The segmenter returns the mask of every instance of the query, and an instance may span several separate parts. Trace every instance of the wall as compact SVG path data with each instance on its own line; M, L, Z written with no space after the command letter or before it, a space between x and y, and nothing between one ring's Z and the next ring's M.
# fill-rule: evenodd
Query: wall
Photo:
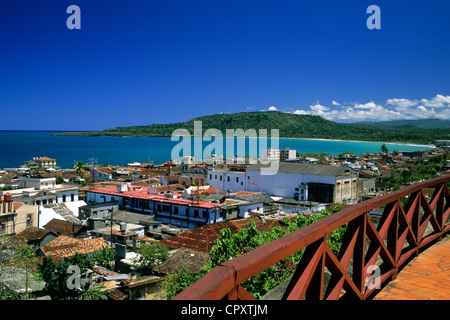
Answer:
M284 197L294 199L296 193L300 194L301 183L306 184L310 182L329 184L335 185L335 177L333 176L313 175L279 172L274 175L261 175L259 171L247 171L247 191L254 191L256 192L261 191L269 195ZM308 198L307 190L305 188L304 199ZM300 190L295 190L297 188Z
M217 171L209 170L207 176L207 182L211 187L216 188L220 188L222 191L227 192L231 189L231 192L237 192L242 190L246 190L247 186L246 180L246 176L245 172L227 171Z
M336 181L335 192L335 196L334 203L356 203L358 195L358 191L357 176L356 174L348 175L337 177Z

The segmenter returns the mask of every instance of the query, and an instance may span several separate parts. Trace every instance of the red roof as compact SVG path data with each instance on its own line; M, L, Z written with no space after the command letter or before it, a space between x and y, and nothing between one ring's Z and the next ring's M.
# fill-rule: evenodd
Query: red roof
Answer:
M129 198L148 200L156 201L175 204L187 205L204 208L213 208L218 206L222 206L224 204L218 204L200 201L191 200L178 198L166 198L162 195L150 195L146 192L150 187L144 187L130 191L118 192L116 187L101 187L90 190L85 191L91 192Z

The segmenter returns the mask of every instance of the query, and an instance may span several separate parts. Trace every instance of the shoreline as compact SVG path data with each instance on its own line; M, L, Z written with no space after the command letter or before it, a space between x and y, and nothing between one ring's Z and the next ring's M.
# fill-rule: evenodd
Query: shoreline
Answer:
M329 141L346 142L369 143L379 143L401 145L420 147L435 148L436 146L432 144L422 144L411 142L380 141L366 140L350 140L330 138L331 139L323 138L308 138L286 137L279 137L279 139L285 139L306 140ZM54 136L68 136L91 137L108 137L131 138L171 138L171 136L133 136L111 135L95 135L73 134L63 134L66 132L54 132L48 131ZM80 133L85 132L91 132L89 131L80 131ZM79 133L74 131L68 133ZM267 139L271 139L268 136ZM250 138L249 136L245 138Z
M400 142L390 142L361 140L353 140L335 139L315 138L278 138L281 139L289 139L304 140L308 140L329 141L347 142L368 143L382 143L386 144L405 145L411 146L424 147L434 148L437 146L430 144L420 144L416 143Z

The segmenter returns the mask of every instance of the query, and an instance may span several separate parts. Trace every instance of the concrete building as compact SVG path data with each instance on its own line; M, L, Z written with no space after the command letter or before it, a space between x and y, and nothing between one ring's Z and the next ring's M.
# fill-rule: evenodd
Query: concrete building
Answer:
M345 166L337 166L313 164L302 163L280 162L278 172L273 175L261 175L260 172L262 165L260 164L249 166L246 171L246 177L247 191L261 191L270 195L299 200L305 200L324 203L356 203L357 199L357 172L354 170Z
M251 165L242 170L229 168L213 169L208 171L208 184L212 187L219 188L224 192L228 193L242 191L262 192L272 196L287 198L303 201L311 201L325 203L356 203L358 187L357 184L357 172L346 166L337 166L313 164L290 162L281 161L279 164L278 172L273 175L260 175L262 164Z
M19 233L23 231L29 226L37 227L38 219L38 206L34 205L30 205L18 202L13 201L11 194L7 193L4 196L0 195L0 234L11 235Z
M13 196L14 201L38 205L60 203L71 202L78 201L78 186L61 184L56 184L56 178L27 178L19 177L19 188L7 191ZM6 192L0 192L1 195Z
M208 203L208 202L183 199L184 194L177 194L173 193L162 195L150 195L151 189L147 187L136 187L129 185L122 188L122 186L97 188L90 190L86 190L86 198L89 203L115 201L119 201L119 206L123 207L133 212L151 215L154 215L155 219L160 222L192 229L205 224L209 224L224 220L221 214L221 204Z
M280 161L296 159L296 150L287 148L283 149L275 149L269 148L264 150L263 151L261 157L262 159L273 160L282 160Z
M231 167L223 166L218 167L214 167L208 171L207 178L207 184L214 188L219 188L223 191L229 193L235 192L243 190L247 190L247 184L246 173L245 168L236 167L230 166Z
M25 167L27 167L31 169L36 169L46 167L56 167L56 159L52 159L48 157L44 156L45 157L33 157L33 159L26 162L24 163Z

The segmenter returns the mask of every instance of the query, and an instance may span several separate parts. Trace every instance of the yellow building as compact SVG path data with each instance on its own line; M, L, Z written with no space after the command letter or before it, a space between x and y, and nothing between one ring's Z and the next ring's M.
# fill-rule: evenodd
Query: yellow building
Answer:
M31 169L35 169L45 167L47 166L52 167L56 167L56 159L52 159L48 157L44 156L44 157L37 158L39 157L35 157L31 160L27 162L26 162L25 166L26 165Z

